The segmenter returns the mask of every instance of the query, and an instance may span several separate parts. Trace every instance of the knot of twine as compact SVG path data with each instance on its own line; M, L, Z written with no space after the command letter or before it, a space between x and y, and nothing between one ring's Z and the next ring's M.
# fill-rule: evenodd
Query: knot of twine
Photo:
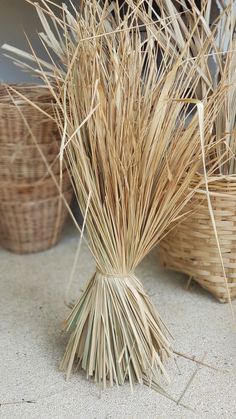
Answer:
M96 271L96 273L100 274L100 275L105 277L120 278L125 278L129 277L133 275L133 272L121 273L102 272L100 269L97 268Z

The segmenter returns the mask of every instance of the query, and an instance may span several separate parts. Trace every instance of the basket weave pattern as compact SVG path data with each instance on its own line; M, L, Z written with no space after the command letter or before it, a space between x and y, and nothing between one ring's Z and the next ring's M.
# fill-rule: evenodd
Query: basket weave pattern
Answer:
M61 200L59 196L55 196L48 199L24 202L17 202L12 201L6 202L0 204L0 215L1 219L0 228L0 233L1 241L6 249L8 249L17 253L29 253L44 250L56 244L59 239L61 233L67 216L68 215L67 208L60 202ZM67 191L64 195L69 202L71 198L71 191Z
M4 247L17 253L29 253L44 250L56 244L60 237L68 212L58 189L60 182L60 165L58 157L60 140L59 132L53 119L47 117L39 110L22 100L15 94L9 95L4 87L0 88L0 244ZM34 86L14 86L20 93L25 95L51 116L53 115L55 105L50 103L51 99L47 89ZM72 188L68 173L63 168L62 185L61 191L69 204L72 198Z
M227 288L211 218L209 212L207 198L206 194L196 193L195 210L189 215L174 229L164 238L160 244L159 251L159 257L162 264L167 268L187 274L195 280L204 288L210 292L221 302L227 302L229 301ZM231 299L236 298L236 177L229 177L226 179L217 181L209 185L211 201L215 221L227 280L228 288Z

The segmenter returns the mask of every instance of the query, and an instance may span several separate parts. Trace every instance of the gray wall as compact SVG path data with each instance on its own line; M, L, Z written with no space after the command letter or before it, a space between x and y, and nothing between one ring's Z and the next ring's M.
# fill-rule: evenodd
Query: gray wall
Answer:
M42 30L37 14L33 6L27 4L25 0L0 0L0 47L4 42L25 50L29 50L28 44L24 34L26 32L34 48L37 52L37 55L44 57L45 55L43 48L37 36L37 32ZM32 78L28 73L23 72L12 63L8 58L4 57L0 48L0 82L12 83L17 82L31 82L29 81L40 82L36 78ZM53 0L60 5L62 2L66 3L66 0ZM78 4L78 0L74 0L74 4Z

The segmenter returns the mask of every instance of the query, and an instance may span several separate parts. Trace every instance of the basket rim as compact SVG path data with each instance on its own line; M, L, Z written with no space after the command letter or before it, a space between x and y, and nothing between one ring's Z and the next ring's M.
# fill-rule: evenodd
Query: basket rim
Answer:
M225 196L226 198L235 197L236 193L236 175L223 175L212 175L207 177L207 183L210 195L216 195ZM205 178L203 174L198 174L192 182L190 187L194 192L199 194L206 195L207 193L206 186L206 182Z
M15 102L17 102L17 105L23 107L29 107L29 103L16 94L18 92L27 98L31 98L37 106L46 107L55 107L56 105L55 101L50 91L47 86L42 84L28 83L0 83L0 108L15 108ZM10 90L13 88L16 92Z
M29 83L25 82L27 83L0 83L0 97L3 96L3 92L6 92L5 97L8 97L8 88L13 88L17 91L30 89L30 93L41 93L40 90L42 90L42 92L51 96L50 91L47 86L48 85L43 84Z
M214 174L216 175L211 175L207 176L207 180L210 182L220 181L224 181L235 180L236 182L236 174L227 175L219 174ZM203 178L204 180L205 183L205 180L204 174L202 174L198 173L196 177L197 179Z

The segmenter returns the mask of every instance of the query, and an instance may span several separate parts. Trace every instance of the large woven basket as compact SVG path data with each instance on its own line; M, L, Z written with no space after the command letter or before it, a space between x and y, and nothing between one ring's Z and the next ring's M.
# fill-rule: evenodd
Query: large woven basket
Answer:
M62 199L59 195L46 199L23 202L15 201L0 201L0 244L7 249L20 254L36 252L47 249L55 245L59 239L68 214L68 211ZM68 204L71 204L72 194L71 189L63 194Z
M39 144L51 144L54 139L58 139L58 130L54 120L53 120L55 105L52 101L51 97L47 88L31 85L12 85L18 92L34 102L39 108L52 117L52 120L42 113L35 107L27 103L19 96L4 86L0 86L0 144L19 143L27 145L34 145L34 138L36 138ZM31 132L30 132L24 119L25 118L30 127Z
M14 143L0 144L0 159L10 160L14 161L14 159L20 158L29 159L33 159L42 158L41 156L42 154L46 156L49 155L54 155L54 158L59 152L60 148L59 141L54 141L53 136L51 142L47 144L41 144L37 146L33 145L26 145L22 142Z
M69 205L73 194L69 176L63 164L62 171L62 184L59 175L61 167L58 157L60 146L60 136L54 119L55 105L47 88L33 85L14 85L8 88L0 85L0 244L9 250L19 253L26 253L44 250L54 245L59 239L68 211L59 192L59 187ZM29 103L21 95L34 103L36 107ZM47 115L41 112L37 107L44 111ZM16 89L15 93L11 88Z
M159 258L162 264L167 268L187 274L195 280L204 288L210 292L221 302L229 302L229 294L231 299L236 298L236 176L231 176L226 178L216 177L209 179L209 187L211 203L220 246L220 252L218 247L215 233L209 211L206 192L204 191L196 191L193 210L193 203L189 205L190 214L183 217L183 221L176 226L161 242L159 248ZM224 269L222 267L220 253L223 259ZM224 274L225 269L226 279Z
M60 164L58 159L60 136L55 120L53 119L55 111L55 104L52 100L51 95L47 88L33 85L13 85L8 88L0 84L0 182L29 183L33 183L51 176L51 170L54 174L58 174L60 170ZM25 101L19 94L34 102L35 106ZM40 111L46 112L46 115Z
M6 159L0 158L0 177L1 181L5 182L26 183L31 183L39 181L51 176L51 171L55 174L60 174L60 163L58 158L55 154L51 154L46 156L46 162L41 158L29 159L27 160L23 158ZM62 168L64 171L64 164Z
M67 172L62 172L62 182L60 182L60 175L55 175L53 180L51 177L32 183L22 183L4 182L0 182L0 197L2 202L11 201L25 202L32 201L44 200L58 195L59 188L61 188L62 192L68 191L71 187L71 181Z

